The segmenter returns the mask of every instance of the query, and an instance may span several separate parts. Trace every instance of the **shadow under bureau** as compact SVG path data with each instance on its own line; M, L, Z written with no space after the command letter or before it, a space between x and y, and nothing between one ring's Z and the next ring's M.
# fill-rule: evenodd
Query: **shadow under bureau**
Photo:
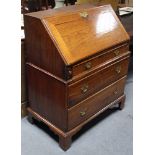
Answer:
M88 122L116 103L121 110L124 106L125 97L124 90L128 68L130 53L128 50L129 46L129 37L110 5L98 6L89 5L89 4L87 5L79 5L64 7L57 9L26 14L24 17L26 45L26 73L28 96L28 119L32 124L34 118L45 123L53 132L59 136L59 142L60 146L63 150L67 150L70 146L72 137L75 134Z

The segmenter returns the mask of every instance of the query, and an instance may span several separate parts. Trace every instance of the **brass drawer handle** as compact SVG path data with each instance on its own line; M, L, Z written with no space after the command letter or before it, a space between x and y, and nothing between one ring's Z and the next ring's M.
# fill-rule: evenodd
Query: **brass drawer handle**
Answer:
M115 70L118 74L121 72L121 66L117 66Z
M81 118L82 117L87 113L85 111L81 111L80 114Z
M85 85L81 87L81 91L83 94L87 92L88 90L88 85L86 83Z
M115 56L118 56L120 52L121 51L115 50L117 51L114 51Z
M85 69L87 70L91 68L92 66L91 62L87 62L85 65Z
M88 13L86 12L81 12L80 15L81 17L86 18L88 17Z

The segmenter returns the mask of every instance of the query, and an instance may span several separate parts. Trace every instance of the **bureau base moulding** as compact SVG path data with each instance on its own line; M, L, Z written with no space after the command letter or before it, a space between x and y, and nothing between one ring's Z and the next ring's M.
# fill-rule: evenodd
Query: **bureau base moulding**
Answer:
M71 146L72 138L72 136L76 134L83 126L93 119L106 110L114 105L118 104L118 109L122 110L124 107L125 97L127 96L123 95L122 96L118 98L118 99L113 102L109 104L105 107L92 116L88 119L82 123L78 125L78 126L67 132L65 132L61 130L51 123L30 108L29 107L27 108L28 112L28 121L32 124L34 123L34 119L35 119L44 123L49 127L51 131L52 131L59 136L59 144L61 148L65 151Z

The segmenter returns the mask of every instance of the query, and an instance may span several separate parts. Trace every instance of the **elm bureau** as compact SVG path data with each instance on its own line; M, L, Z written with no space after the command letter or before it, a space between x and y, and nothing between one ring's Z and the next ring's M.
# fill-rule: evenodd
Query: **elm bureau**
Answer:
M53 132L59 136L59 144L62 149L66 150L70 147L72 136L78 132L85 124L115 104L121 109L123 108L125 99L124 88L127 75L130 53L128 50L129 46L129 37L127 33L110 5L99 6L87 5L75 5L57 9L31 13L24 15L26 46L26 67L28 99L28 119L32 124L34 119L44 122Z

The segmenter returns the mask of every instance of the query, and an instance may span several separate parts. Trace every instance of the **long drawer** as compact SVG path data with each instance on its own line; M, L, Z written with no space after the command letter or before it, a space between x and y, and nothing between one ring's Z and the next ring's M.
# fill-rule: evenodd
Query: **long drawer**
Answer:
M102 54L92 59L90 59L86 61L81 63L74 66L73 65L72 72L72 76L76 76L80 74L88 71L96 67L97 66L98 66L104 62L105 64L105 62L117 57L121 56L123 54L128 51L129 47L128 45L124 45L117 47L111 50L106 51Z
M68 106L69 107L70 107L76 104L84 99L100 90L106 86L107 86L113 82L117 80L127 74L128 69L129 57L127 57L122 60L120 60L105 68L103 68L97 72L93 73L93 74L70 85L69 86L68 91L69 89Z
M83 101L68 110L68 128L69 130L75 127L86 120L93 115L118 98L122 95L123 95L125 83L126 76L122 78L104 89L100 91Z

